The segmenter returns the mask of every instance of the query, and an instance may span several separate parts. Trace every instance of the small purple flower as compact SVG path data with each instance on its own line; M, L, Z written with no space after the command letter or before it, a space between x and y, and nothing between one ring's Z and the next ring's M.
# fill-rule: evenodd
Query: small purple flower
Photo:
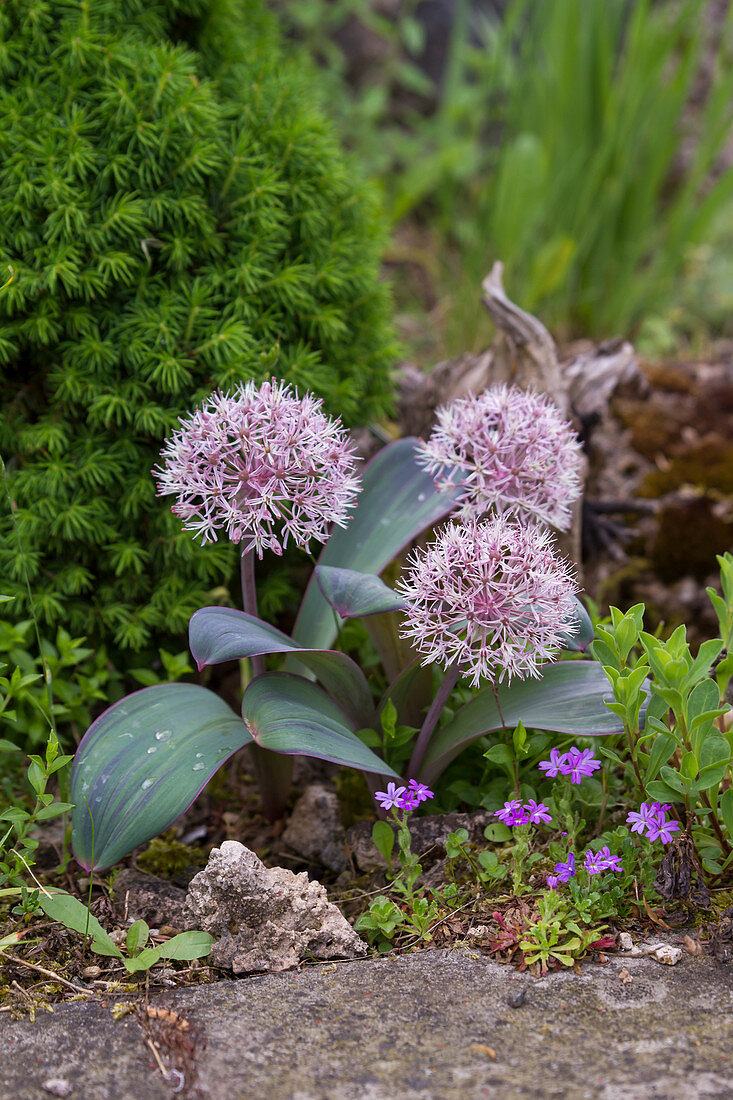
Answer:
M534 824L542 822L550 823L552 818L547 807L542 802L538 803L533 799L529 799L524 805L524 810L529 816L529 821Z
M386 810L395 807L404 809L403 800L406 790L404 786L397 787L397 785L393 782L388 783L386 792L376 792L374 796L381 808Z
M528 822L529 818L524 809L522 802L518 799L514 799L509 801L505 801L503 808L494 812L493 816L497 817L510 827Z
M566 863L559 862L555 866L555 870L558 880L564 883L568 882L570 878L576 876L576 866L574 853L570 852Z
M415 800L415 806L434 797L434 794L427 785L420 783L413 779L408 782L407 796L408 795Z
M592 776L593 772L602 766L602 762L596 759L593 750L589 749L581 751L574 747L569 750L566 763L561 769L563 774L570 776L571 783L580 784L583 778Z
M538 765L539 769L544 771L547 778L555 778L559 774L568 774L562 770L567 760L567 754L561 754L557 748L552 748L550 754L550 761L540 761Z
M556 889L560 881L561 881L558 875L547 875L547 887L552 890Z
M676 821L658 820L648 826L647 837L651 843L659 839L663 845L672 841L672 832L680 829L680 824Z
M607 845L594 854L592 850L588 849L585 857L584 866L590 875L602 873L607 870L622 871L618 856L611 855Z
M657 821L657 811L653 804L642 803L638 812L633 811L628 814L626 820L627 824L631 825L631 831L642 834Z
M602 870L622 871L622 867L619 856L611 854L608 846L604 846L597 853L596 858L603 861Z
M631 831L646 835L647 839L652 843L658 839L665 845L672 840L672 833L680 829L679 822L672 820L667 820L667 811L671 808L670 804L662 804L658 802L641 804L638 812L633 811L628 814L626 820L631 826Z

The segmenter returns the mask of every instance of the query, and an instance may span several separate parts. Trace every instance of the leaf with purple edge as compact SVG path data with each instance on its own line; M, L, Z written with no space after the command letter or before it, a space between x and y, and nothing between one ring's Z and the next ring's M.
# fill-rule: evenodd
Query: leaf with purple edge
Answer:
M521 720L526 728L583 736L607 736L623 732L623 724L604 704L612 698L611 688L602 667L595 662L574 660L547 665L540 679L519 680L498 688L498 704L492 687L483 688L434 735L424 757L419 778L428 783L435 780L455 757L469 744L483 734L515 726Z
M174 683L144 688L113 704L90 726L77 751L71 775L72 825L72 846L78 862L86 868L104 869L172 825L194 800L211 777L234 752L253 740L242 720L213 692L198 685Z
M364 744L356 734L357 727L345 712L317 685L306 679L286 673L265 673L251 682L245 691L242 704L243 719L255 742L262 747L280 753L309 756L384 776L399 778L398 774Z
M340 701L360 728L374 725L375 711L370 690L364 674L355 662L342 653L332 650L309 649L300 645L287 635L256 617L234 609L221 607L207 607L194 612L189 625L189 645L199 670L206 666L257 655L291 653L314 674L328 692Z
M409 436L387 445L362 470L362 489L347 527L335 529L321 554L318 564L378 575L398 553L425 529L443 518L454 508L460 494L460 490L437 492L432 476L417 464L415 456L417 440ZM293 631L293 637L302 645L322 649L330 647L337 633L332 610L314 576L308 585Z
M324 596L330 605L343 618L353 618L385 613L404 609L408 606L406 600L374 574L318 564L315 569L315 577Z

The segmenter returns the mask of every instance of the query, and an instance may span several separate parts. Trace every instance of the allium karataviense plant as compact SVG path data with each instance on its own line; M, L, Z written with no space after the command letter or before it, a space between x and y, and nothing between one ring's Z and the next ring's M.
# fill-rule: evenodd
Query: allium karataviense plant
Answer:
M344 427L322 412L322 402L308 394L301 398L286 383L265 381L259 387L250 381L231 394L216 393L189 418L182 419L180 429L167 441L162 453L162 467L154 471L160 494L177 496L171 511L183 521L184 528L201 537L203 542L217 541L219 531L240 549L243 610L256 618L258 611L254 570L255 555L261 559L266 549L282 556L289 539L307 552L312 540L325 543L332 523L344 528L359 489L353 450ZM291 758L261 750L253 747L265 812L274 819L282 814L290 783ZM253 677L266 671L263 656L251 655Z
M231 534L242 537L243 612L227 607L203 607L190 618L189 643L199 669L232 660L250 660L252 676L243 695L241 720L214 692L195 684L166 684L144 689L114 704L90 726L77 752L72 773L73 840L76 857L84 865L108 866L173 823L227 758L244 745L256 745L262 793L271 811L283 808L289 760L295 755L311 756L364 771L371 789L424 790L463 748L482 735L523 721L535 728L586 736L619 733L619 721L603 704L609 686L600 665L581 660L551 664L536 679L518 680L548 655L574 611L570 645L581 650L593 634L589 620L573 597L574 586L566 566L550 551L549 534L535 527L526 537L515 520L470 521L483 542L472 550L495 563L478 582L473 607L484 614L496 579L505 577L504 625L481 619L476 646L497 653L489 684L440 726L441 718L459 670L455 661L435 693L432 673L399 638L397 615L411 610L405 597L382 582L378 575L421 533L453 511L460 495L452 487L440 492L417 458L417 440L404 438L388 445L361 471L361 490L345 528L335 525L322 551L290 637L259 618L252 579L258 526L260 543L280 539L299 493L302 512L321 490L333 500L333 520L340 519L354 486L337 425L324 425L322 434L336 457L329 468L320 462L322 442L308 436L318 411L309 399L266 382L256 393L253 386L221 402L242 436L238 447L214 449L208 457L223 467L217 477L207 471L203 487L227 483L235 516ZM383 665L388 689L379 703L362 669L333 645L343 619L363 617ZM271 490L295 494L290 502L278 501L279 518L262 505L260 479L268 462L273 462ZM286 447L281 455L248 454L251 440ZM301 426L289 445L281 436L282 420L292 416ZM444 612L461 636L466 631L446 592ZM207 518L227 528L229 512L218 513L218 502ZM192 451L188 444L172 442L173 462ZM513 681L504 684L502 660L511 654ZM188 503L201 516L205 494L193 493ZM397 752L387 732L390 726L399 732ZM199 423L195 415L181 426L184 434ZM196 444L193 482L200 477ZM315 531L307 527L297 533L304 540ZM337 468L343 481L339 488L332 481ZM239 470L244 480L231 480L231 470ZM397 782L406 768L408 784ZM323 484L311 483L315 470ZM508 618L518 619L513 634Z
M463 490L461 517L479 516L492 508L525 520L535 519L564 531L571 525L570 505L580 496L582 465L581 446L572 428L546 396L499 384L477 395L471 394L437 410L437 424L428 441L419 447L419 460L436 478L439 485L460 484Z
M182 630L207 591L232 577L237 555L226 540L202 549L156 496L150 472L165 439L204 397L272 371L324 399L326 408L352 426L382 415L390 402L392 348L387 290L378 281L383 222L373 194L352 171L315 101L306 75L280 51L276 28L263 0L224 4L208 0L6 0L0 10L0 283L11 266L15 277L0 301L0 449L6 461L37 612L42 621L129 649L163 642ZM15 596L14 609L26 613L22 564L6 518L0 531L3 590Z

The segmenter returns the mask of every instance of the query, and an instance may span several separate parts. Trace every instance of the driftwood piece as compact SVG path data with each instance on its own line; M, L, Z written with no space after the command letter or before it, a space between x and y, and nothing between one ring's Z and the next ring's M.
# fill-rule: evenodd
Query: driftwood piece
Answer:
M498 333L492 348L479 354L466 353L454 359L440 362L427 374L413 364L406 364L401 371L398 416L404 434L425 435L434 423L436 409L470 393L479 393L489 386L504 383L546 393L564 414L569 411L569 402L552 335L538 319L521 309L507 297L502 283L503 265L497 261L482 285L482 300L497 326Z
M503 382L525 389L532 389L545 393L563 414L567 414L569 410L568 394L559 365L556 346L550 333L536 317L524 311L509 299L503 287L503 264L497 261L482 284L482 300L497 327L498 333L493 349L492 384Z
M479 393L489 386L502 383L545 393L565 416L574 419L584 438L596 420L604 421L613 395L621 387L643 393L647 384L639 369L633 347L620 338L597 345L589 344L574 353L567 362L560 363L555 342L543 323L510 300L503 286L503 264L496 262L482 284L482 301L498 329L492 348L478 355L466 353L452 360L441 362L428 375L413 364L405 365L401 374L398 418L404 434L427 436L434 423L436 409L470 393ZM573 508L571 532L558 534L559 547L581 568L581 518L582 502L578 499Z
M641 373L633 346L625 340L618 338L596 346L591 345L561 365L562 376L573 412L585 423L603 417L607 412L613 394L622 386L632 386L639 392L644 393L648 388L648 384Z
M428 374L413 363L405 364L401 370L399 382L399 393L398 418L403 434L423 436L428 434L434 423L436 409L470 393L479 393L494 382L493 373L494 354L491 349L479 354L465 353L454 359L440 362Z

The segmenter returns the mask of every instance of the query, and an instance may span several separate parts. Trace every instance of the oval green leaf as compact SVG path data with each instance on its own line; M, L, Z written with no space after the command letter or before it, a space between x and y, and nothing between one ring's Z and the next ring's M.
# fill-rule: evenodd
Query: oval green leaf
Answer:
M399 778L398 774L364 744L356 734L356 726L345 712L317 685L303 678L286 673L265 673L251 682L244 694L242 706L243 719L254 741L264 748L284 754L309 756L380 775Z
M77 751L71 775L72 819L72 848L79 863L86 868L105 869L173 824L232 753L253 740L244 723L216 693L197 685L175 683L143 688L111 706L90 726Z
M498 689L498 708L492 687L484 688L449 721L433 738L425 754L420 778L427 783L435 780L464 747L484 733L513 727L521 720L526 728L586 736L606 736L623 732L622 723L604 704L613 697L608 680L601 666L595 662L573 660L549 665L540 679L514 682Z
M288 653L297 655L298 660L311 671L329 693L340 700L359 727L374 725L375 713L371 693L363 672L350 658L340 652L328 649L310 649L300 645L287 635L256 617L234 609L222 607L206 607L194 612L189 624L189 646L200 671L205 666L258 655Z

